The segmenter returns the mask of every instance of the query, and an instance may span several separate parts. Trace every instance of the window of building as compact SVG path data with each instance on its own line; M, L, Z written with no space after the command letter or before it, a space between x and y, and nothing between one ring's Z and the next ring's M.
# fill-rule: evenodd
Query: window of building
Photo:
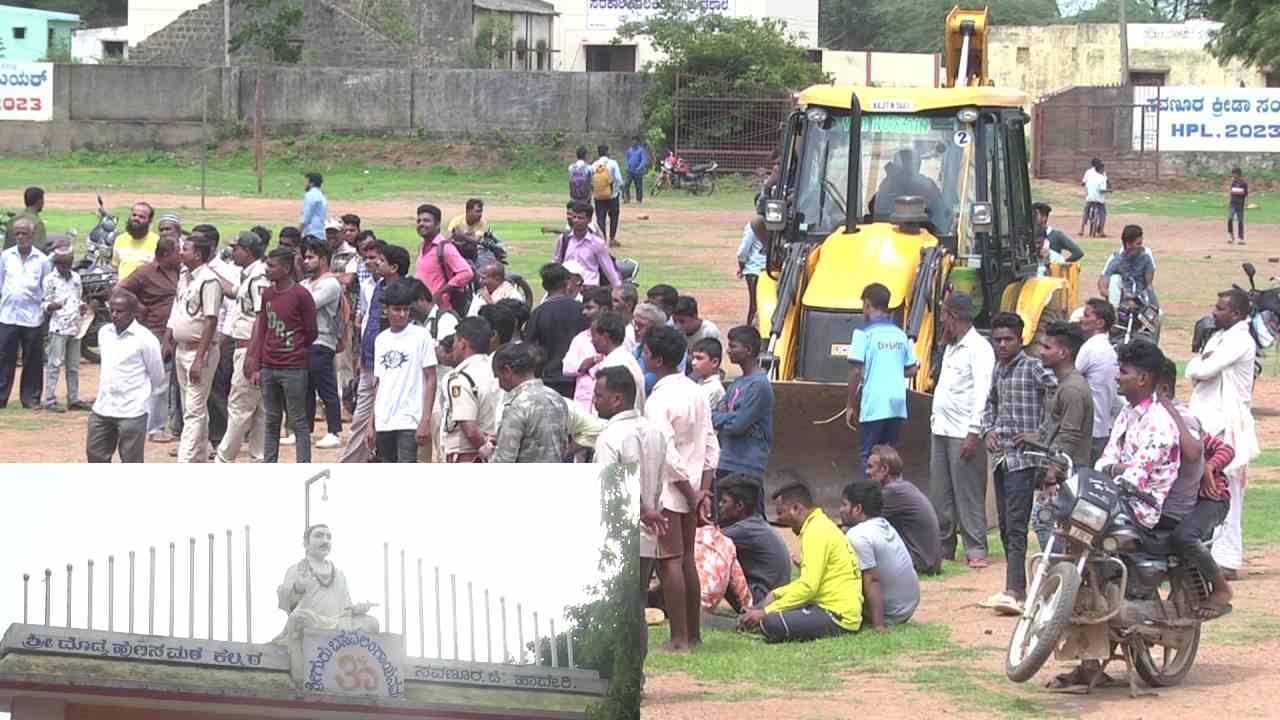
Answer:
M102 57L107 58L124 58L125 47L126 43L123 41L102 41Z
M616 45L610 44L608 45L586 45L586 71L591 72L636 72L636 45Z
M1137 86L1165 86L1167 78L1168 71L1149 71L1131 70L1129 74L1130 76L1130 85Z
M806 57L807 61L813 64L821 66L823 61L823 51L820 49L806 49Z
M13 27L12 32L15 40L21 40L25 39L26 35L26 27Z

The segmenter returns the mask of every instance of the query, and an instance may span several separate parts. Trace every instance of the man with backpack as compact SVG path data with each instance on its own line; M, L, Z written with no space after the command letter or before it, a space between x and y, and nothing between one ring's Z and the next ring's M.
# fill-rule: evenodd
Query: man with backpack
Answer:
M474 276L473 269L454 244L440 232L441 212L437 205L423 204L417 208L417 233L423 239L416 268L416 275L426 286L437 303L444 309L465 315L469 302L471 283Z
M562 264L571 259L577 261L583 268L583 285L588 286L620 286L621 278L602 238L590 229L592 207L587 202L573 203L569 215L571 227L569 231L562 234L558 242L553 258L553 262Z
M608 245L612 247L619 246L617 239L617 231L620 213L620 204L623 180L618 162L609 157L609 146L602 144L597 147L599 158L592 166L591 183L592 198L594 199L597 224L603 231L607 217L609 225Z
M591 203L591 181L592 165L587 161L588 149L584 146L579 146L576 150L576 159L568 168L569 181L570 203L580 202Z

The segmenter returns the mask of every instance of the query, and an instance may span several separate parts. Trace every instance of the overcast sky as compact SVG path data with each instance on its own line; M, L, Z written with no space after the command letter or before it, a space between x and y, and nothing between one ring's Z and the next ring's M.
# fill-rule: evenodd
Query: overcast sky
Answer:
M289 566L303 558L304 481L324 467L233 465L6 465L6 512L0 535L0 629L23 619L22 573L30 573L30 622L43 622L43 570L52 569L52 625L66 624L66 564L73 563L73 627L87 627L86 560L94 559L93 628L107 629L107 555L115 555L115 631L127 628L128 551L136 551L134 632L147 633L148 548L156 546L155 634L169 634L169 542L177 542L175 636L187 637L189 537L196 537L196 637L208 636L208 532L215 535L214 638L227 639L227 529L233 530L234 641L245 641L244 526L251 525L252 640L268 643L285 624L285 613L277 608L276 590ZM498 596L507 597L509 650L517 654L515 603L523 604L525 640L533 638L532 612L537 610L544 636L551 618L563 632L562 609L585 600L584 587L599 580L597 563L604 532L600 520L599 465L331 465L325 502L322 482L312 486L312 522L328 522L334 535L330 559L346 574L353 601L384 602L383 542L391 543L391 629L401 632L400 549L406 550L408 625L406 647L411 657L419 654L417 559L422 557L426 656L436 657L434 614L434 566L441 566L443 656L453 657L448 575L458 574L459 658L470 658L465 582L474 582L477 660L487 659L482 591L490 589L495 659L502 653ZM383 623L384 607L370 611Z

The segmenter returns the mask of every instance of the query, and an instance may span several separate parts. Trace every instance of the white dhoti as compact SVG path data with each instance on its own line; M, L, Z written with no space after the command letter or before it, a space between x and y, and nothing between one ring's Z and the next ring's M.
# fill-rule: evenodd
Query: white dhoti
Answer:
M1243 565L1242 515L1244 502L1246 467L1226 471L1230 494L1229 509L1224 521L1215 534L1211 552L1216 563L1224 569L1240 570Z

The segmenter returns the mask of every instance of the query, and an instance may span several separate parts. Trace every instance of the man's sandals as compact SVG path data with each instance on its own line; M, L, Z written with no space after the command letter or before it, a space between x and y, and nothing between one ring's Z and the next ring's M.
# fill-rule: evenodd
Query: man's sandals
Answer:
M1216 602L1211 599L1201 604L1196 610L1196 615L1199 620L1204 621L1208 621L1218 619L1231 613L1233 609L1231 603L1222 603Z

